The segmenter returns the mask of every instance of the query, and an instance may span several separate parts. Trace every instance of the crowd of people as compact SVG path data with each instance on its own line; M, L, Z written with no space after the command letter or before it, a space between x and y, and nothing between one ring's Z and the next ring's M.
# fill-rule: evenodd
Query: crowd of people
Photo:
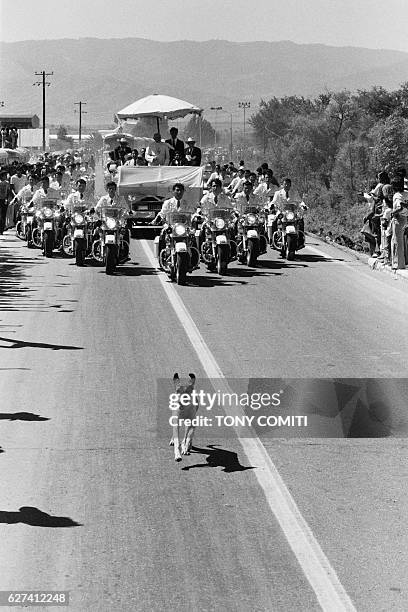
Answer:
M81 151L72 151L72 153L59 154L45 153L38 158L36 162L23 164L15 160L9 165L3 165L0 169L0 235L9 228L15 225L18 208L22 204L32 200L36 191L43 187L41 182L45 177L48 182L48 188L61 200L65 199L76 187L78 178L83 178L86 182L86 198L94 198L94 182L95 160L92 154Z
M0 131L1 141L1 148L17 149L18 144L18 131L16 127L1 127Z
M370 255L386 263L391 265L392 269L405 269L408 258L407 239L406 233L408 210L408 184L407 173L405 167L400 167L395 170L394 175L390 177L386 171L380 171L377 176L377 181L371 185L371 189L364 196L369 204L369 210L363 220L364 225L361 231L369 245Z

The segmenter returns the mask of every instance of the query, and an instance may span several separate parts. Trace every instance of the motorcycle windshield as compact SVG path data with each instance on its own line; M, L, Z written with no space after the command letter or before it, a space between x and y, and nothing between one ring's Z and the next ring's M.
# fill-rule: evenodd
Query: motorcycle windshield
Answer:
M215 219L216 218L220 218L224 220L230 220L233 210L232 208L214 208L209 211L208 216L209 220Z
M38 203L38 207L39 209L48 208L52 210L56 210L57 208L57 201L55 200L43 199Z
M244 210L244 214L257 214L259 210L258 207L254 206L246 206Z
M102 207L101 210L101 217L102 219L111 218L119 219L122 215L124 210L118 207Z
M189 226L191 223L191 213L187 212L171 212L166 214L166 222L171 226L175 225L176 224L183 224Z
M85 204L75 204L73 207L73 214L77 213L81 213L87 209L87 205Z

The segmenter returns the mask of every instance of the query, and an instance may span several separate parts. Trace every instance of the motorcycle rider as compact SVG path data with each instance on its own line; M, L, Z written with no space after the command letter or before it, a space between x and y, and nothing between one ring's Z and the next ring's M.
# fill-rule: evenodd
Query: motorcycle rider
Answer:
M106 207L120 208L126 213L131 214L131 210L128 204L121 198L117 194L117 186L115 182L109 181L106 185L107 195L101 197L95 207L89 212L97 212ZM130 238L129 221L124 234L124 239L126 243L130 244ZM131 260L126 251L124 258L121 259L122 262ZM97 227L94 235L96 240L99 238L99 231Z
M248 180L243 183L243 190L235 195L234 200L234 204L236 212L240 214L243 214L248 206L259 207L260 203L258 196L253 193L253 185L251 181Z
M206 217L213 210L217 208L226 209L231 209L231 222L234 211L230 198L223 192L222 181L218 178L213 178L210 184L211 191L202 197L200 204L203 213ZM202 226L199 238L200 252L201 254L201 246L205 238L206 222L204 222ZM233 256L235 252L233 248Z
M175 183L172 189L173 193L173 197L168 199L163 202L161 210L157 214L154 220L149 224L156 225L160 219L160 221L165 223L168 217L168 214L172 212L191 212L191 207L183 198L185 188L182 183ZM162 229L159 240L159 253L165 246L164 236L167 224Z
M76 180L76 191L69 194L65 202L65 209L70 216L73 213L74 207L82 204L85 211L86 207L86 203L84 195L86 188L86 181L83 177Z
M290 178L285 177L282 184L283 188L275 192L272 202L278 212L282 214L286 210L291 210L298 215L299 221L298 249L303 248L305 244L304 227L304 222L303 215L304 211L309 209L301 197L296 194L290 193L292 182Z

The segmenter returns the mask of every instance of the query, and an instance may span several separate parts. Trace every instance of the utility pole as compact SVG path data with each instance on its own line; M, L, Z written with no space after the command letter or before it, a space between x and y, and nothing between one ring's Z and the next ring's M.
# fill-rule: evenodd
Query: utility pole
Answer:
M218 106L216 107L210 107L210 110L214 110L215 112L215 124L214 143L214 147L216 147L217 141L216 124L217 126L217 113L219 110L223 110L223 108L222 106Z
M79 105L79 111L74 111L79 113L79 146L81 145L82 135L82 114L87 114L85 110L84 112L82 109L82 105L86 105L88 103L80 101L73 104L78 105Z
M38 86L42 86L43 90L42 91L42 95L43 117L42 123L43 141L42 146L44 152L46 148L45 129L45 90L46 86L50 86L51 83L46 81L46 76L51 76L55 73L47 73L44 71L39 72L35 72L35 76L42 76L42 80L37 82L33 83L33 86L37 85Z
M248 108L250 108L250 102L241 101L243 102L238 102L238 107L243 109L243 134L244 148L246 144L246 120L245 115L247 107Z

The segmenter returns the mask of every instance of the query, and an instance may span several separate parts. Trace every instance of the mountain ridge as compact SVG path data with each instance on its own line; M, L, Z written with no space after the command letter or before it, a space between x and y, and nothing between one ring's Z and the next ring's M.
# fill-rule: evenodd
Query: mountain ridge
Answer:
M117 38L103 39L88 37L33 41L0 42L2 96L6 103L7 113L31 110L41 116L41 96L37 88L30 86L37 78L34 73L44 69L55 74L48 78L52 85L47 90L47 123L72 123L78 121L74 114L74 102L82 100L87 102L84 124L112 123L114 113L135 100L151 93L162 93L188 100L207 109L212 106L223 106L237 122L241 117L237 101L246 100L251 101L251 112L255 112L260 100L291 95L314 97L329 89L366 89L380 85L388 89L397 89L408 75L408 53L401 51L362 48L353 46L337 47L319 43L301 44L290 41L277 41L235 42L218 39L203 41L157 41L140 38Z

